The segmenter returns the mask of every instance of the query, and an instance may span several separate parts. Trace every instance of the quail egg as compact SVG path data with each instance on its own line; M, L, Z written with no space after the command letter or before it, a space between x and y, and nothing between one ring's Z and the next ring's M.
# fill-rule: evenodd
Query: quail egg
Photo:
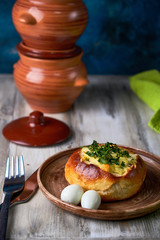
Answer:
M83 208L94 209L98 209L101 203L101 198L99 194L94 190L90 190L86 191L83 195L81 199L81 205Z
M64 188L61 193L61 200L74 205L78 205L80 203L81 199L82 196L84 192L82 188L80 188L82 187L76 184L71 184L73 185L70 185Z

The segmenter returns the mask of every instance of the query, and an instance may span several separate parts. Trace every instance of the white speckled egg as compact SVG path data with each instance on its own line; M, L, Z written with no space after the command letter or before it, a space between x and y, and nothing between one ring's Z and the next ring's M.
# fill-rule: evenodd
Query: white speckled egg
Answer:
M82 188L80 188L82 187L76 184L71 184L73 185L70 185L64 188L61 193L61 200L74 205L78 205L80 203L81 199L82 196L84 192Z
M94 190L90 190L86 191L83 195L81 199L81 205L83 208L94 209L98 209L101 203L101 198L99 194Z

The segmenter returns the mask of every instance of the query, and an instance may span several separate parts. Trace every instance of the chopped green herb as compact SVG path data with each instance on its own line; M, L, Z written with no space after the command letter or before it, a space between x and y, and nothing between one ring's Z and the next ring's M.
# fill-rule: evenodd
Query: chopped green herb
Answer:
M125 167L125 164L122 160L121 165L123 167Z
M121 149L115 144L108 142L103 145L98 145L97 141L94 140L92 144L88 147L90 149L86 153L88 156L98 158L98 162L102 164L108 164L113 165L111 164L121 165L121 167L125 167L125 162L122 161L122 163L119 162L120 157L132 157L128 154L130 153L126 150Z

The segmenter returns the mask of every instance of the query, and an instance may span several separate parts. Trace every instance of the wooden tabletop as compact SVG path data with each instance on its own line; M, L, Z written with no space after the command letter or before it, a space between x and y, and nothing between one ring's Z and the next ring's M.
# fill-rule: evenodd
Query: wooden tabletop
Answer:
M44 148L31 148L19 146L9 142L0 134L0 200L2 197L2 189L6 159L8 155L18 155L23 154L25 162L25 167L26 179L49 157L60 151L92 143L93 139L101 143L108 141L119 144L142 149L150 152L156 155L160 156L160 135L149 128L147 124L154 112L149 107L139 100L135 94L130 90L128 78L124 76L89 76L90 83L81 95L76 101L71 109L65 113L55 114L46 114L46 116L50 116L63 121L70 127L72 134L70 138L63 143ZM111 239L160 239L160 209L146 216L130 220L118 221L106 221L83 218L63 210L48 201L39 189L34 197L27 203L14 206L10 209L7 233L7 239L18 240L32 239L40 240L55 239L62 240ZM12 75L0 75L0 131L9 122L20 117L27 116L32 110L17 90L14 83Z

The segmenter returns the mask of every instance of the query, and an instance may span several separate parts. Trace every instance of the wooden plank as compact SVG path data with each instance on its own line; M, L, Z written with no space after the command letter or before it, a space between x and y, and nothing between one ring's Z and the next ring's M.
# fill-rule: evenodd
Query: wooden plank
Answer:
M93 139L99 142L105 142L107 141L139 148L150 151L155 154L160 156L160 150L159 146L160 140L160 136L146 125L154 112L134 95L130 89L127 77L121 76L90 76L90 83L82 94L76 101L72 109L64 113L56 114L46 114L66 122L72 130L71 138L63 143L44 148L28 148L9 143L1 136L0 154L0 183L2 187L4 168L4 160L8 153L17 154L23 154L25 160L26 178L32 174L42 163L46 159L57 152L73 147L80 146L92 143ZM8 239L39 239L71 239L75 240L86 239L126 239L158 239L160 235L159 223L160 219L160 210L147 216L127 221L102 221L78 217L59 208L49 202L39 190L34 197L27 204L18 205L10 209L7 235ZM13 119L28 115L32 110L28 105L20 94L16 90L11 75L0 75L0 128L2 129L5 124Z
M15 106L16 91L15 84L14 86L12 75L0 75L0 131L1 133L3 129L6 124L13 119L14 108ZM2 193L2 186L4 178L4 171L7 157L9 153L9 144L7 140L0 134L0 201L1 203Z

